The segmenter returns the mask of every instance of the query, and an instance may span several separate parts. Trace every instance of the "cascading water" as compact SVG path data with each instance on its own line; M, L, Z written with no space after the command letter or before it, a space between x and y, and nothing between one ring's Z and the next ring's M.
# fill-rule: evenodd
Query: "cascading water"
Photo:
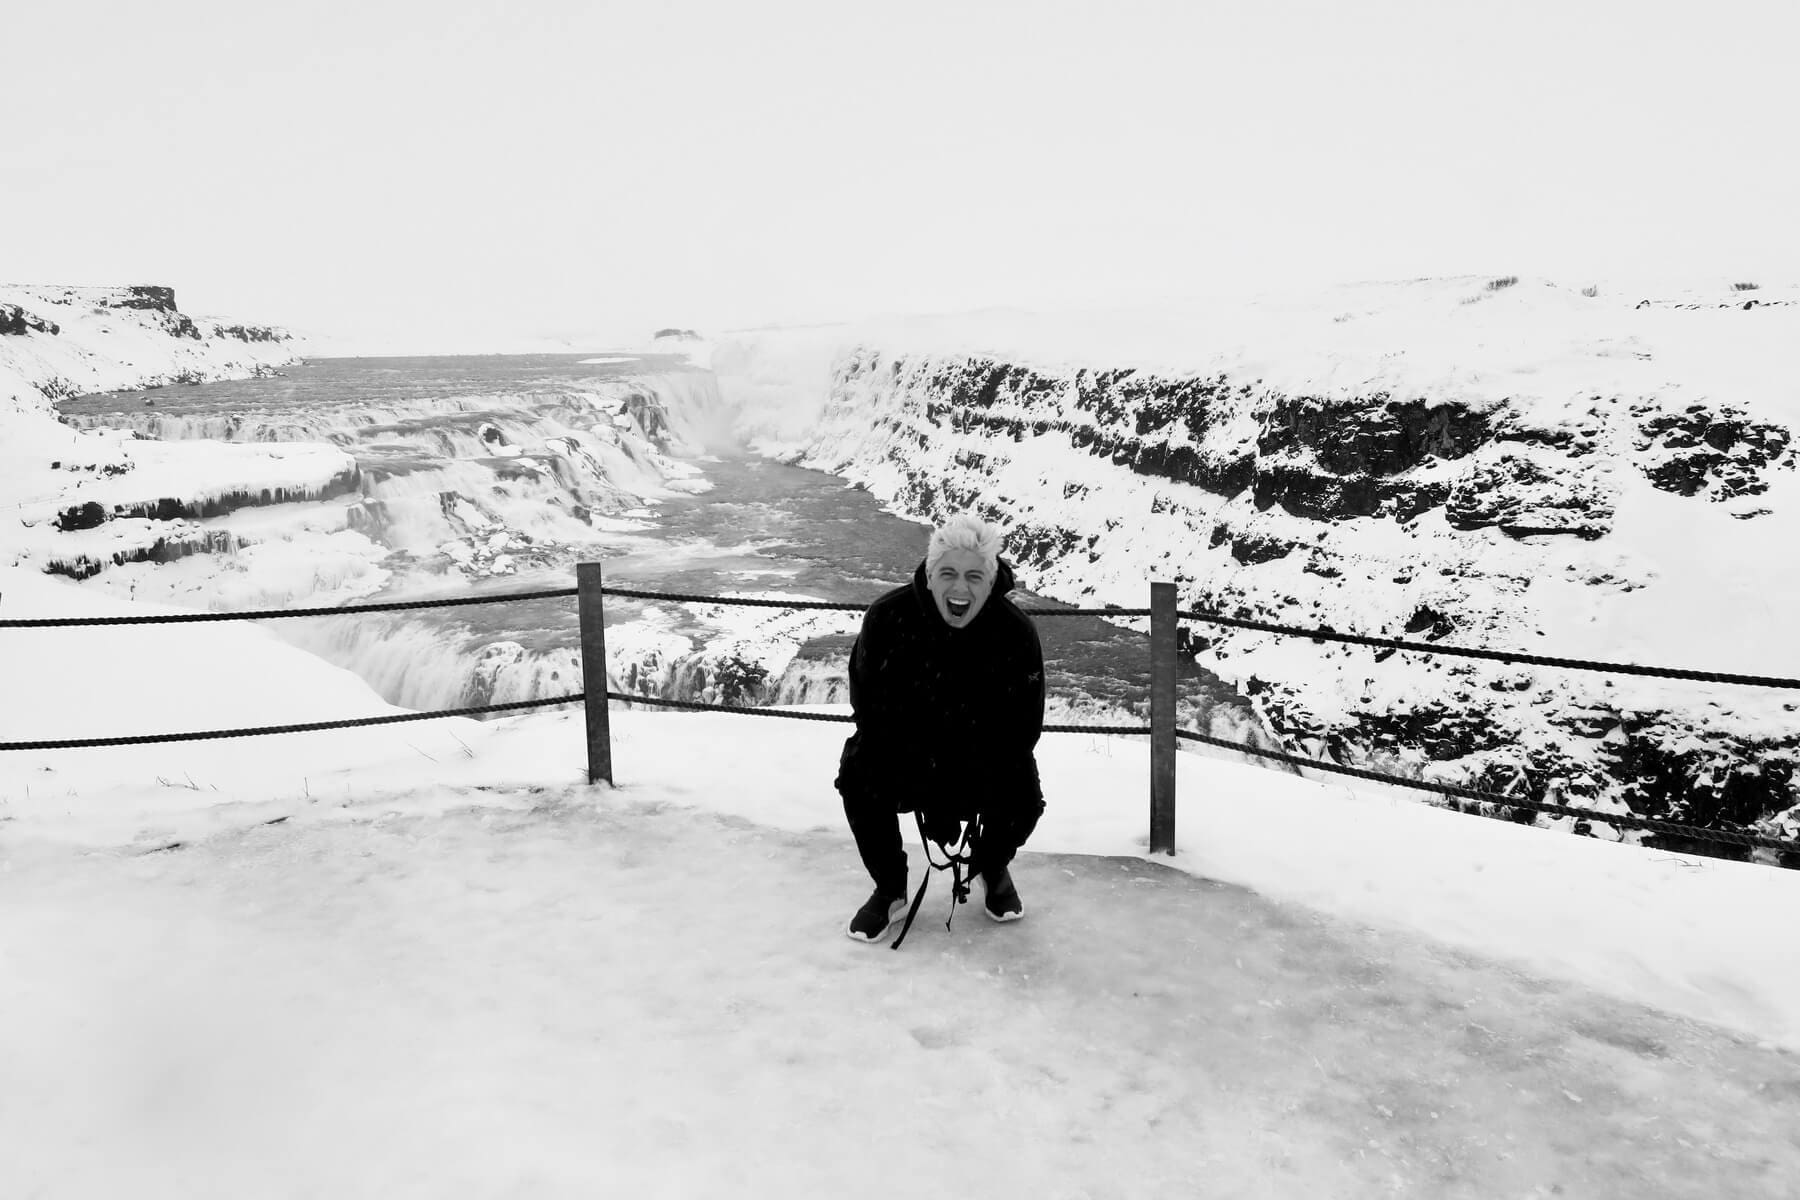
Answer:
M908 577L923 548L923 531L837 478L757 458L730 444L731 417L710 374L646 359L602 368L551 355L521 358L325 361L290 370L289 376L68 401L61 409L71 423L129 428L146 437L334 444L356 460L356 492L323 502L242 509L195 525L231 534L229 547L167 563L129 563L102 570L84 585L219 610L326 605L348 601L569 587L576 560L602 559L608 583L653 591L866 602ZM420 710L522 700L583 690L575 602L556 600L272 621L273 632L363 677L390 702ZM644 696L739 704L845 703L845 660L858 614L608 599L609 689ZM1141 636L1092 618L1042 620L1055 721L1143 723L1148 678ZM1184 724L1219 731L1233 710L1191 678Z

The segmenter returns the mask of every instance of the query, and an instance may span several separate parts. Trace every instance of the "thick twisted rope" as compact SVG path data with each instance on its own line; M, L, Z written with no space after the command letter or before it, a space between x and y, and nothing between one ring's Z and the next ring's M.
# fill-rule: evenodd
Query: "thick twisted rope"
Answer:
M1322 629L1301 629L1270 623L1184 610L1177 614L1180 618L1263 632L1300 636L1321 640L1433 654L1581 670L1727 684L1793 689L1800 689L1800 679L1673 668L1649 667L1639 665L1534 655L1528 653L1457 647L1340 633Z
M284 725L100 738L10 742L0 742L0 751L62 749L138 745L233 738L351 728L518 710L579 702L585 699L584 692L561 696L435 711Z
M1397 650L1520 664L1712 683L1800 690L1800 679L1748 674L1658 667L1413 642L1337 632L1319 628L1308 629L1183 609L1177 618L1249 630ZM294 609L68 618L0 619L0 628L36 628L154 624L328 616L486 604L578 596L576 587L502 594ZM865 612L869 605L778 599L727 597L603 587L603 595L652 601L849 612ZM1087 616L1134 618L1151 616L1150 608L1089 608L1059 609L1026 608L1020 610L1033 617L1070 617Z
M578 596L578 588L560 588L501 594L288 609L93 617L0 619L0 628L37 628L161 624L312 617L463 606ZM779 599L727 597L604 587L602 595L676 603L699 603L753 607L864 612L870 605ZM1034 616L1148 616L1149 609L1092 608L1053 610L1035 608L1020 610Z
M96 738L0 742L0 752L127 746L309 732L522 710L585 701L585 692L553 697L434 711L332 721L174 733ZM714 711L811 721L846 723L855 720L851 715L797 712L773 708L684 701L609 691L606 698L627 703L694 711ZM1089 724L1044 725L1043 732L1149 735L1150 727Z
M1653 819L1632 814L1615 814L1481 791L1460 786L1388 775L1375 771L1313 759L1179 729L1177 737L1288 764L1392 785L1437 793L1512 808L1518 808L1712 842L1800 853L1800 843L1735 831L1713 829Z
M730 705L693 701L685 701L607 691L608 699L628 703L690 711L711 711L822 722L851 723L855 717L846 714L807 713L760 706ZM1121 735L1150 735L1150 726L1106 725L1073 723L1069 724L1047 724L1041 727L1043 733L1097 733Z
M1703 841L1800 853L1800 843L1735 831L1715 830L1627 814L1613 814L1485 792L1458 786L1399 777L1285 753L1178 729L1177 737L1296 766L1493 804L1641 829ZM531 709L586 701L585 692L559 696L434 711L283 725L98 738L0 742L0 752L143 745L334 730ZM771 708L723 705L674 700L608 691L608 700L693 711L722 711L749 715L834 723L853 723L854 717L844 714L803 713ZM1100 733L1144 736L1153 732L1148 726L1049 724L1042 727L1045 733Z
M842 604L830 602L759 598L736 598L603 587L602 595L674 603L699 603L754 607L862 612L868 608L868 604Z
M461 606L576 596L579 592L574 587L525 592L423 600L275 610L68 618L0 619L0 628L29 628L153 624L309 617Z
M1715 830L1627 814L1610 814L1384 774L1260 748L1179 729L1179 737L1293 765L1502 806L1590 820L1704 841L1800 853L1800 844L1737 831ZM1190 610L1176 613L1179 618L1257 631L1392 649L1503 662L1727 684L1800 689L1800 679L1655 667L1421 643L1293 627ZM388 716L270 726L103 738L0 742L0 751L61 749L154 744L330 730L520 710L582 701L584 693L558 697ZM198 613L78 618L2 619L0 629L250 620L410 610L579 596L576 587L504 594L310 608L224 613ZM603 595L668 602L859 612L870 606L826 602L727 597L603 587ZM838 714L800 713L771 708L670 700L608 691L608 700L696 711L720 711L803 720L848 723L855 718ZM1061 723L1043 726L1043 732L1147 736L1153 732L1148 726ZM1098 608L1049 610L1022 609L1031 616L1150 616L1150 609Z
M1040 730L1045 733L1096 733L1120 736L1150 736L1153 731L1151 726L1108 725L1077 723L1044 724Z
M831 602L756 598L725 597L697 594L664 592L606 587L602 589L604 595L672 603L690 603L853 612L866 612L870 604L843 604ZM1133 617L1150 615L1150 609L1130 609L1101 607L1060 609L1021 608L1026 615L1048 617L1097 616Z
M740 713L746 715L773 717L824 722L851 722L854 718L846 714L800 713L774 708L746 706L736 706L650 697L613 691L607 691L607 699L651 706L693 711L720 711Z

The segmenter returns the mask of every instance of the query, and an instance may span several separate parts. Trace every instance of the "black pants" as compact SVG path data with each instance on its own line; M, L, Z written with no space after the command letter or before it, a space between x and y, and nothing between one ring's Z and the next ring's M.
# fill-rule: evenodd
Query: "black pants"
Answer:
M929 825L934 814L930 800L901 807L894 798L896 790L915 798L956 794L954 781L949 789L929 779L897 780L889 776L877 784L852 771L841 771L836 783L843 799L845 814L863 863L877 889L887 896L903 896L907 889L907 857L903 847L902 821L910 831L916 822L900 814L923 806ZM1006 868L1035 829L1044 808L1034 764L1028 761L1015 772L1008 772L1010 786L987 789L988 799L981 800L977 835L971 846L975 870L991 879Z

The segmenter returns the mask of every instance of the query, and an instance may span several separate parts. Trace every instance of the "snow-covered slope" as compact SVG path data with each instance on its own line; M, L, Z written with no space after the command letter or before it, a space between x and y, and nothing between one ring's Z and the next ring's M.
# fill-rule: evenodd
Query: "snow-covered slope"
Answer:
M1033 589L1064 599L1143 606L1149 579L1177 581L1183 606L1298 625L1550 655L1800 677L1800 647L1778 605L1800 582L1791 547L1800 531L1793 430L1800 419L1800 288L1565 288L1544 280L1458 279L1375 285L1152 312L1052 315L1008 313L737 334L718 344L712 362L748 436L765 452L849 477L921 520L973 505L1001 522ZM1793 832L1794 694L1432 658L1190 625L1201 660L1251 693L1271 731L1301 752L1539 798L1557 788L1573 803L1710 825Z
M74 395L263 374L295 360L301 349L285 330L221 318L191 317L178 311L173 289L158 286L68 287L0 284L0 412L50 412L50 402Z
M325 602L368 593L388 581L387 559L434 562L459 575L509 574L607 530L638 527L617 517L656 495L704 490L697 468L669 456L678 448L698 454L721 405L704 370L653 373L647 380L620 374L578 386L484 393L462 378L448 390L338 393L321 383L295 401L292 386L224 408L194 401L174 384L275 374L296 358L293 342L279 329L186 317L167 288L0 288L0 510L16 520L0 539L0 565L90 579L114 595L229 607ZM57 415L54 404L77 394L147 390L141 408L81 407Z
M164 444L119 431L75 429L57 421L52 402L78 393L267 374L296 360L295 344L280 330L186 317L167 288L38 288L0 286L0 592L6 617L136 615L168 609L124 602L47 577L42 568L53 557L72 573L120 558L162 561L213 548L232 535L200 530L194 517L247 504L324 495L341 486L354 464L341 450L319 445ZM9 740L145 733L147 713L170 712L173 725L320 719L394 711L361 680L252 626L175 625L154 628L10 631L5 657L11 678L26 681L0 716L0 735ZM348 762L392 742L377 737L344 759ZM454 746L442 729L424 735Z
M169 386L170 382L270 374L294 355L282 333L183 317L167 289L9 289L0 329L0 376L10 400L0 421L0 593L7 617L57 616L80 599L35 577L41 572L69 577L115 601L231 611L329 605L387 590L439 592L503 577L542 575L541 587L564 582L574 561L644 531L651 504L711 487L694 461L730 423L709 371L677 364L704 362L707 344L684 331L665 331L643 352L536 376L481 357L363 370L321 363L264 384L221 390ZM280 635L326 661L354 669L392 703L434 709L563 693L579 678L578 656L537 626L476 631L410 612L289 624ZM735 668L776 673L784 699L835 698L842 685L815 686L804 665L784 671L798 643L781 637L787 655L770 660L771 640L744 632L671 661L652 643L642 664L613 655L636 687L688 688L695 695L729 694ZM52 406L55 400L108 388L115 398Z
M0 285L0 510L17 523L5 541L33 562L47 558L53 543L72 574L117 561L175 558L207 547L207 539L184 518L272 500L326 497L346 490L355 467L348 456L329 446L171 446L108 430L77 431L56 420L54 402L78 394L271 374L297 359L297 346L278 328L187 316L176 308L173 290L161 287L83 288Z

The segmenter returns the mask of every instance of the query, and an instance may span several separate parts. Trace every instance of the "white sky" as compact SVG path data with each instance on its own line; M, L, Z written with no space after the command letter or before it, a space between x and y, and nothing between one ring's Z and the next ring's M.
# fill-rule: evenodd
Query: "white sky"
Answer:
M10 99L0 158L0 272L9 282L169 283L186 310L282 322L345 345L488 349L536 336L637 337L664 323L708 327L998 305L1061 306L1160 300L1224 285L1492 272L1586 276L1699 273L1768 281L1800 280L1800 170L1790 144L1799 91L1790 59L1800 23L1789 0L1693 4L1563 0L1498 5L1287 3L1007 3L852 6L791 0L623 5L376 0L288 7L72 1L9 12L0 60Z

